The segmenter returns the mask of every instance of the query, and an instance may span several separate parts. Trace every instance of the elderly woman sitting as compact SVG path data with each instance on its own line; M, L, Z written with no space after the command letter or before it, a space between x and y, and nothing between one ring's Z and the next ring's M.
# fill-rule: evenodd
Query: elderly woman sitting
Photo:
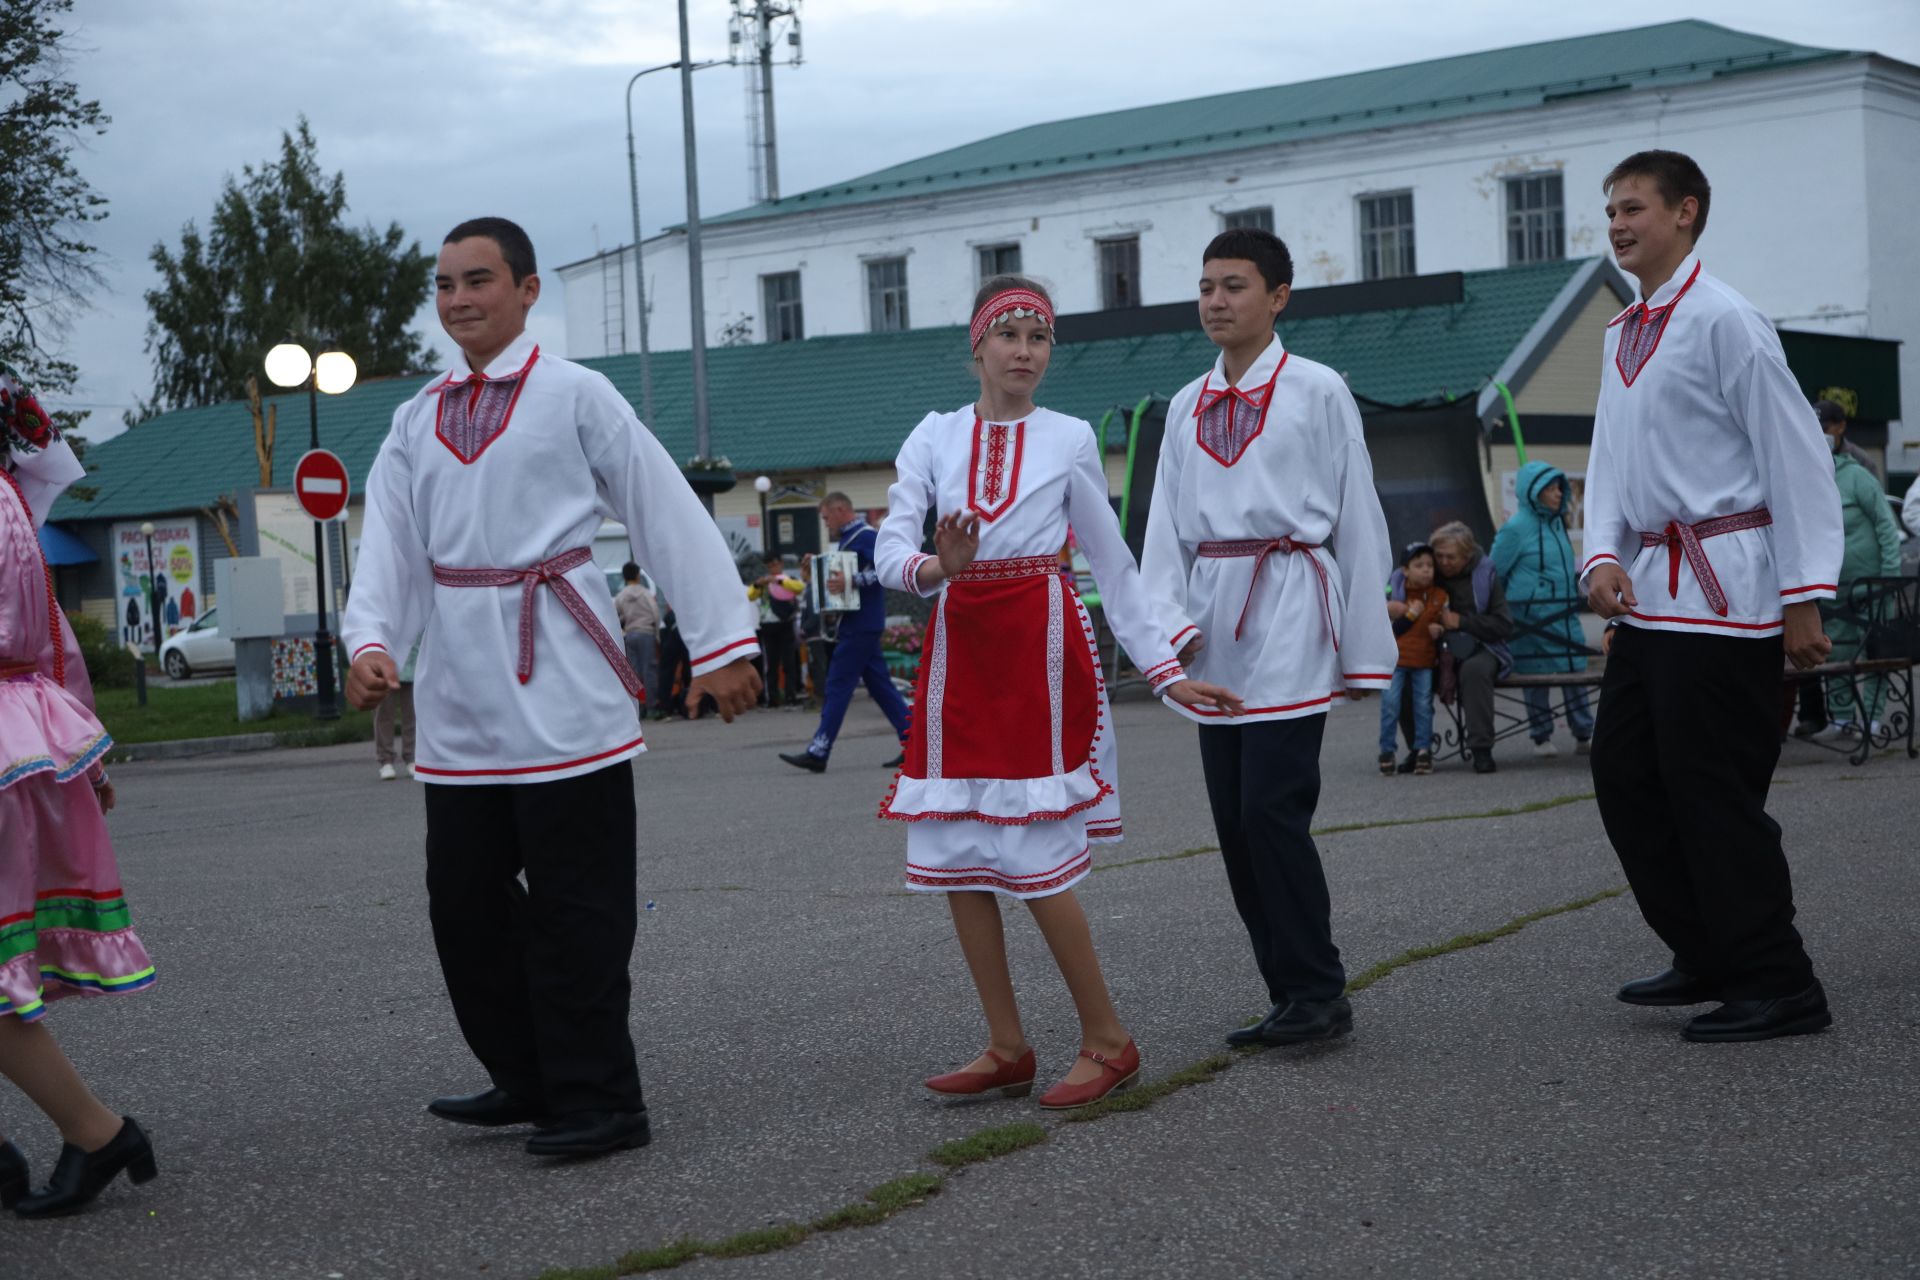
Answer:
M1494 682L1511 669L1513 660L1506 643L1515 630L1506 597L1492 562L1483 553L1471 529L1457 520L1437 528L1428 539L1436 555L1436 583L1447 591L1450 603L1439 620L1445 629L1441 642L1456 664L1458 696L1466 725L1468 745L1475 773L1494 773Z

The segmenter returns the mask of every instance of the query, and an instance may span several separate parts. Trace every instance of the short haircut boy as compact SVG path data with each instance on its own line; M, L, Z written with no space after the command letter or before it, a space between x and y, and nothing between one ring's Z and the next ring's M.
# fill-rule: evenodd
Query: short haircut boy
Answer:
M538 272L534 248L526 232L514 222L501 217L481 217L461 222L446 235L443 244L452 244L472 237L485 237L493 240L499 247L516 285Z
M1676 151L1652 149L1633 153L1617 164L1602 182L1602 192L1609 192L1619 182L1630 177L1643 177L1651 180L1668 207L1677 209L1684 199L1691 197L1697 201L1697 213L1690 230L1696 243L1706 227L1711 196L1710 184L1700 167L1691 157Z
M1269 291L1293 284L1294 272L1293 262L1286 244L1273 233L1255 228L1235 228L1221 232L1210 241L1203 254L1203 262L1221 259L1252 261L1259 271Z

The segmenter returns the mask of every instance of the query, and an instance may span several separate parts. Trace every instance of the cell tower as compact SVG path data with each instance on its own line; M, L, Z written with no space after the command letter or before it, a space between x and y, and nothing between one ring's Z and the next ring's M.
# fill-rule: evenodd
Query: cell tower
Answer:
M729 23L729 60L746 70L746 106L750 170L753 198L755 203L779 199L779 188L773 83L776 48L782 52L779 65L800 66L802 61L799 9L802 0L732 0L733 13Z

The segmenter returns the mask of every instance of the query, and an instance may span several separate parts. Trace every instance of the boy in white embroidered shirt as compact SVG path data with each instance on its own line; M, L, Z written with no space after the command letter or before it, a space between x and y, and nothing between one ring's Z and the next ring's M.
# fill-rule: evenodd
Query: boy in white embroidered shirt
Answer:
M1832 1019L1796 929L1788 865L1765 801L1779 752L1776 720L1783 655L1802 669L1817 664L1830 649L1815 602L1834 596L1843 547L1838 495L1816 417L1788 371L1775 329L1747 300L1703 269L1694 248L1707 220L1711 189L1697 163L1674 151L1644 151L1623 160L1605 179L1610 242L1621 267L1640 281L1640 299L1609 326L1586 490L1586 587L1595 612L1615 621L1591 756L1600 814L1646 920L1674 954L1670 970L1623 986L1617 997L1630 1004L1672 1006L1725 1002L1684 1025L1687 1040L1739 1041L1818 1031Z

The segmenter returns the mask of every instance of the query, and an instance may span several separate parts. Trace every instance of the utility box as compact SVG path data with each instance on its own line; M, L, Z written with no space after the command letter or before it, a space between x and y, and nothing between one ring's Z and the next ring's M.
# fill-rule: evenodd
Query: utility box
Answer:
M237 716L242 722L261 721L271 715L273 699L273 641L285 633L281 561L267 557L239 557L215 561L215 584L221 633L235 643Z
M283 606L282 568L279 559L265 557L239 557L215 561L215 584L221 635L234 640L275 638L285 634Z

